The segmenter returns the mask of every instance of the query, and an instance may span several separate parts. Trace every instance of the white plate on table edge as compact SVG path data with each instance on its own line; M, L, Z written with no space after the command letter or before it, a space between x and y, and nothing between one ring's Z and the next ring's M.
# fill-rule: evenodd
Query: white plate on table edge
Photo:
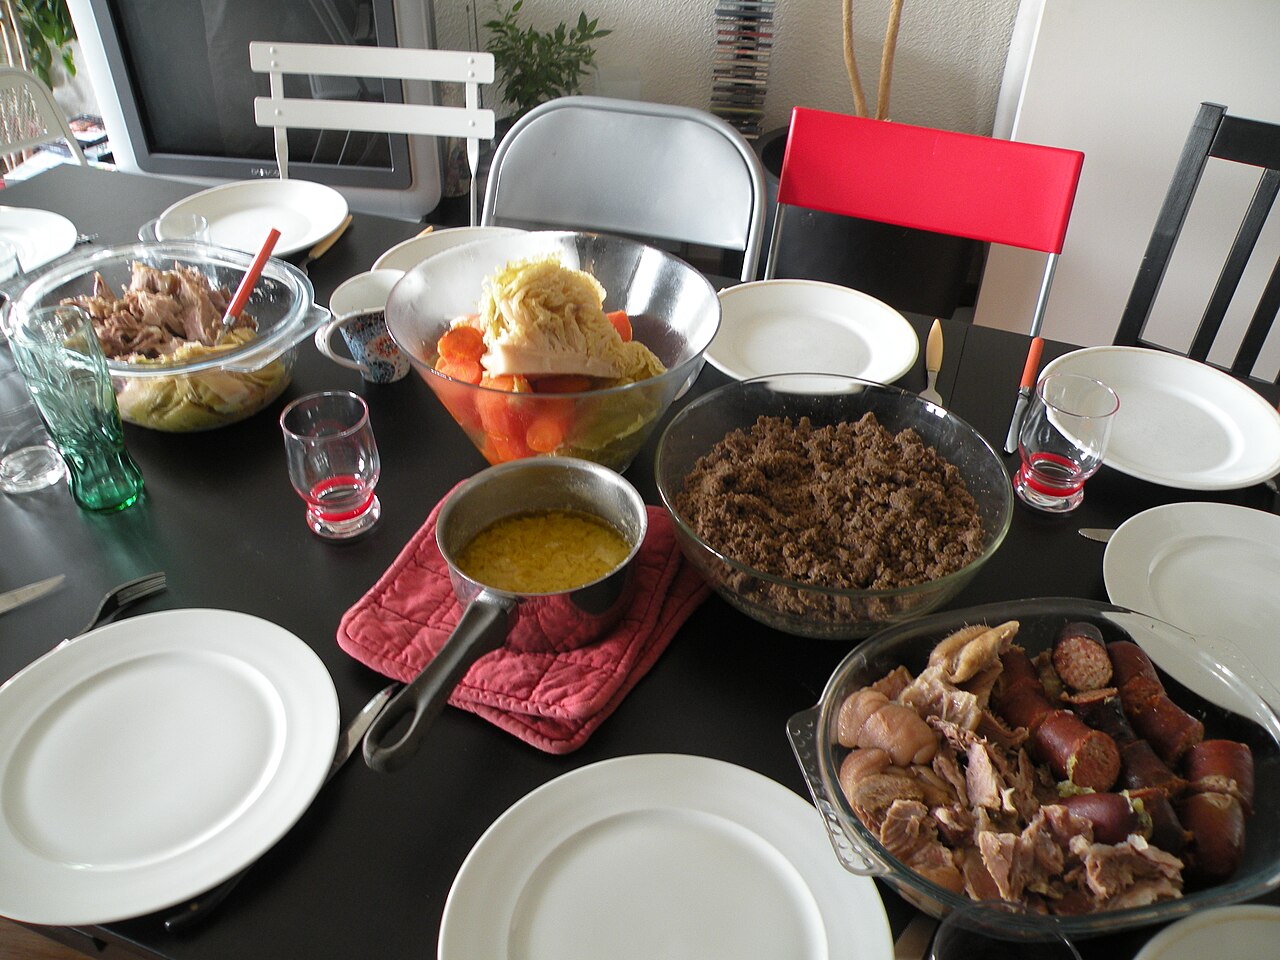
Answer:
M527 232L517 228L493 226L468 226L435 230L405 240L388 249L376 259L372 269L398 269L407 271L437 253L463 244L493 237Z
M815 808L788 788L746 768L704 757L656 753L605 760L567 773L528 794L502 814L480 838L461 866L446 901L440 933L438 960L511 960L552 956L559 960L644 960L673 954L718 960L856 957L874 960L893 957L892 935L874 881L847 873L836 860Z
M336 693L323 663L302 640L275 624L244 614L224 610L191 609L154 613L104 626L38 659L0 687L0 915L34 924L78 925L111 922L165 908L195 896L252 863L295 823L317 794L333 758L339 717Z
M1280 907L1264 905L1235 905L1204 910L1170 924L1149 940L1135 956L1134 960L1251 960L1275 955L1280 937Z
M0 206L0 237L13 245L17 253L21 270L27 272L40 267L74 248L77 237L77 229L71 221L60 214L40 209L9 206Z
M1245 672L1251 666L1272 686L1280 685L1280 646L1274 630L1280 614L1280 516L1235 505L1189 501L1155 507L1131 517L1119 526L1106 546L1103 559L1103 580L1111 602L1153 616L1198 637L1222 637L1246 657Z
M283 257L309 249L340 226L349 211L346 199L332 187L309 181L292 179L265 179L233 182L208 189L175 202L162 213L157 223L157 237L165 239L165 219L177 213L203 215L209 222L210 242L252 254L260 250L271 227L281 231L273 256Z
M725 288L718 294L722 307L722 322L705 355L706 361L733 378L743 380L765 375L788 373L832 373L889 384L911 369L919 353L919 336L901 313L870 295L832 283L797 279L777 279L750 282Z
M1058 371L1086 375L1112 386L1121 401L1103 463L1140 480L1188 490L1225 490L1246 487L1280 473L1280 412L1252 389L1218 369L1176 354L1149 348L1104 346L1076 350L1045 365L1041 377Z

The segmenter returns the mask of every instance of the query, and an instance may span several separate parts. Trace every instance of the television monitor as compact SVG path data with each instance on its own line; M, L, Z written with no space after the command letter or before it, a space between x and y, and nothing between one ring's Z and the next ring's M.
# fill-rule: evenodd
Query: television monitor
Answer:
M433 0L150 0L67 0L81 49L81 67L86 70L104 121L114 161L120 169L207 184L277 176L272 129L256 126L252 98L269 95L268 77L249 70L249 44L251 40L417 47L434 47ZM371 133L290 129L289 176L331 185L345 196L353 210L419 220L435 208L441 196L442 147L437 138ZM435 103L433 84L376 78L286 77L286 94L305 97L374 99L386 102Z

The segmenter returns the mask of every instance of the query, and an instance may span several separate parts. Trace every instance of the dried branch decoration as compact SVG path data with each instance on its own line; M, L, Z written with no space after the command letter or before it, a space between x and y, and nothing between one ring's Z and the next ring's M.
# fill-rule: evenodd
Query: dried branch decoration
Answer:
M891 0L889 15L882 51L878 86L875 119L887 119L894 57L904 0ZM854 38L852 0L842 0L842 16L844 51L844 58L851 85L855 116L868 116L866 99L858 71L854 49Z

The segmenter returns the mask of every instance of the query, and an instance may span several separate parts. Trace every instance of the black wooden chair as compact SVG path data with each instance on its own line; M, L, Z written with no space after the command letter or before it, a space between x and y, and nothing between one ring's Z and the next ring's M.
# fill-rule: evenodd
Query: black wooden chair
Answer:
M1182 151L1114 339L1114 344L1171 350L1144 337L1156 297L1208 160L1214 158L1261 168L1261 176L1186 354L1197 361L1205 362L1220 333L1223 322L1280 189L1280 125L1227 115L1225 106L1202 102ZM1231 364L1223 367L1235 376L1262 381L1252 375L1261 350L1280 308L1280 259L1271 272Z

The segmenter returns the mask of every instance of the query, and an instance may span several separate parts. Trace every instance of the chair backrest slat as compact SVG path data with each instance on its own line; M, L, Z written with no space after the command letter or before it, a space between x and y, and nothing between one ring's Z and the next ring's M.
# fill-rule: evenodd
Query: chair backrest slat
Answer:
M778 202L922 230L1053 253L1061 253L1083 160L1082 152L806 109L794 109L780 179Z
M1260 168L1259 179L1185 355L1206 363L1222 332L1223 325L1280 194L1280 125L1246 118L1228 116L1224 105L1207 102L1200 105L1185 141L1114 338L1116 344L1172 350L1146 336L1158 293L1210 158ZM1280 260L1272 270L1230 364L1224 367L1235 376L1251 379L1260 354L1280 310Z

